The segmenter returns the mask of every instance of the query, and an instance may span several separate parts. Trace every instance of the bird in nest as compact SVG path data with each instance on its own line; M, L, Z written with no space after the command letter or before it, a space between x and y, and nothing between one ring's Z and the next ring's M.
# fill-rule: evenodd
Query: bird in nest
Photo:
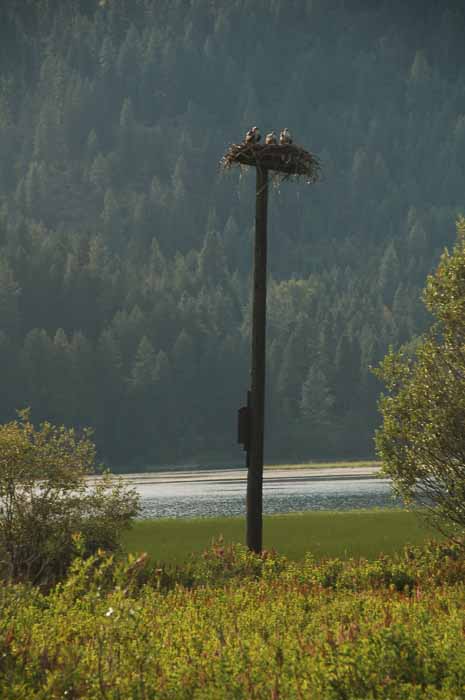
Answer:
M277 139L274 131L273 131L269 133L268 133L265 138L265 144L268 145L276 145L277 143Z
M281 131L279 141L280 145L289 145L293 143L293 140L290 133L288 128L286 127Z
M247 131L245 138L245 143L248 144L252 144L260 142L261 136L257 126L253 126L252 128Z

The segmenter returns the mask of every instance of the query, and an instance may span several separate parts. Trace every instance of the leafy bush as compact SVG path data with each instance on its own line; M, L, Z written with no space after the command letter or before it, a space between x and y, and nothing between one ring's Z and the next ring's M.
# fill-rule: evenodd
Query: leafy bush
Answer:
M217 542L208 553L177 569L178 577L191 578L188 588L173 580L169 591L158 588L159 566L154 569L144 556L123 561L102 552L73 561L66 579L47 594L23 585L8 585L0 593L0 687L6 689L2 697L26 700L153 698L160 700L286 699L359 700L363 698L383 698L387 700L460 700L465 686L465 647L463 643L465 590L455 579L458 565L465 570L465 562L460 549L434 545L424 549L407 549L403 556L374 562L330 560L317 565L310 556L302 563L291 563L271 553L259 558L240 547L225 548ZM227 574L220 567L225 561Z
M450 544L433 541L421 546L407 546L399 556L381 556L376 560L330 558L316 562L311 552L300 562L290 561L273 551L264 551L260 554L255 554L242 544L226 544L221 537L200 555L193 555L183 565L153 561L145 554L138 557L131 554L124 565L118 560L114 560L109 568L108 587L119 585L135 592L147 586L166 593L178 587L192 589L201 587L220 588L262 580L284 581L290 579L313 590L330 589L337 591L374 591L383 589L410 594L420 587L459 584L465 580L465 559L462 542Z
M0 426L0 578L14 581L27 581L49 585L63 576L76 553L76 533L81 533L80 546L82 554L88 555L103 547L108 550L117 550L121 533L126 528L137 511L137 494L125 487L121 481L114 481L104 475L92 483L87 478L95 469L95 447L87 430L79 437L74 430L43 423L37 430L30 421L28 411L22 411L18 420Z
M465 416L465 219L462 215L457 222L457 242L452 253L445 251L435 274L429 276L424 295L425 304L436 320L429 332L415 344L413 356L404 349L396 353L391 350L375 372L385 383L389 393L379 401L384 423L376 435L377 451L383 462L383 471L392 478L395 489L408 502L417 501L440 530L451 538L463 535L465 531L465 444L463 427Z

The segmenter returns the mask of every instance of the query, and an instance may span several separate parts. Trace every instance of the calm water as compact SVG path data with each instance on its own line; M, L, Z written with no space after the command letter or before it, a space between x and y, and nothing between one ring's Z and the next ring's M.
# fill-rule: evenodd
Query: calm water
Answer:
M245 511L246 483L243 470L223 472L210 472L200 471L179 475L169 475L145 474L128 477L128 482L136 487L141 497L142 518L181 518L242 515ZM280 477L264 478L264 513L280 513L315 510L343 510L382 507L399 507L402 503L393 497L390 482L386 479L363 476L308 476L293 472Z

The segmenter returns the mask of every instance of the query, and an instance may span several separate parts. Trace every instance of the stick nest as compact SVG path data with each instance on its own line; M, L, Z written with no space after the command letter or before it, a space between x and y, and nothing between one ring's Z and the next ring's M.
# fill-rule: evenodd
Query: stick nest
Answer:
M320 162L317 156L294 144L281 145L251 144L243 143L239 144L231 144L221 161L222 168L226 170L235 165L258 167L270 171L282 181L293 176L304 177L308 183L312 184L317 182L320 178L321 170Z

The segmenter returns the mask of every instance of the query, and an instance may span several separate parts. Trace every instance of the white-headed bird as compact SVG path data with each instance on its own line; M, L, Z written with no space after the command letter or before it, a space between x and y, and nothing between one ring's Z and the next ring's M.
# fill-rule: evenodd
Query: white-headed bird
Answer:
M268 145L276 145L277 143L277 139L274 131L273 131L269 133L268 133L265 138L265 144Z
M245 143L248 144L252 144L260 142L261 136L257 126L253 126L250 130L247 131L245 138Z
M288 145L293 143L293 141L290 133L288 128L286 127L281 131L280 136L279 143L282 145Z

